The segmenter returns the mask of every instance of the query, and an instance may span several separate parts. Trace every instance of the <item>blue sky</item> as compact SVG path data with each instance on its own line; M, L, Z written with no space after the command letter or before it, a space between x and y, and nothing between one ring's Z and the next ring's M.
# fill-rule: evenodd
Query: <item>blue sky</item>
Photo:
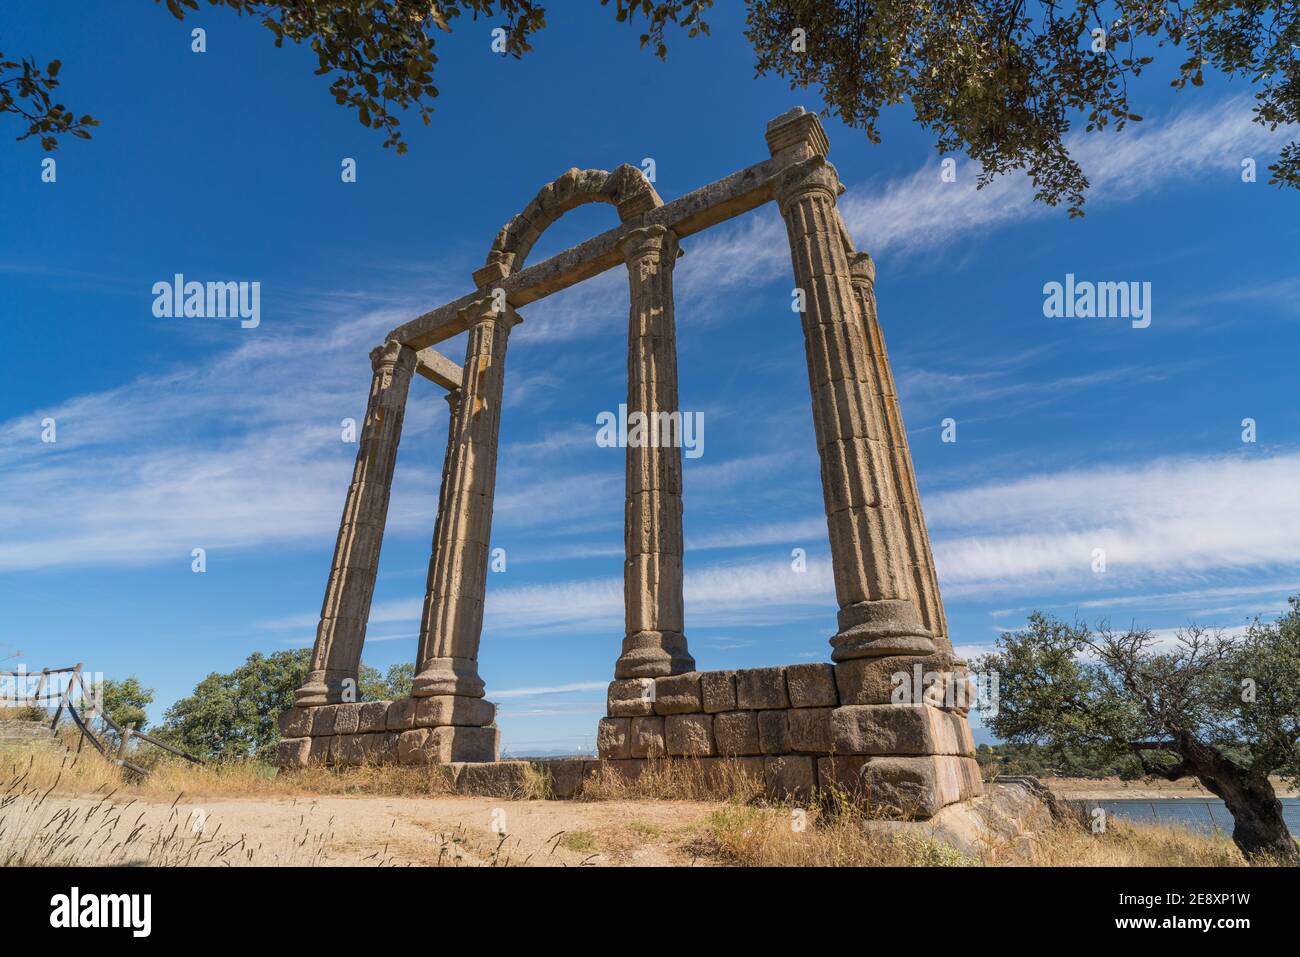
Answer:
M33 140L0 148L0 269L4 330L0 364L0 658L38 668L78 662L114 678L134 673L159 692L155 716L212 670L229 670L251 653L310 645L356 446L340 441L340 420L363 415L371 349L389 328L468 291L498 228L562 171L655 160L657 189L667 201L765 157L764 122L796 104L821 109L815 93L756 78L734 6L714 12L711 38L676 38L662 64L594 2L553 4L534 52L517 62L490 53L492 22L463 20L438 44L440 97L430 127L408 116L409 154L398 157L331 99L307 49L277 49L256 21L205 9L182 24L151 4L29 2L7 8L4 52L63 60L63 100L102 121L92 140L59 148L57 183L41 183L41 150ZM1190 620L1236 629L1300 592L1300 407L1295 403L1300 197L1267 186L1264 168L1288 137L1250 123L1249 88L1220 81L1177 95L1159 70L1133 87L1133 109L1147 119L1121 133L1074 141L1093 184L1084 221L1035 204L1023 177L1005 177L978 194L965 160L946 184L931 142L902 109L886 115L882 145L826 119L832 158L848 188L840 206L858 245L877 258L879 299L955 644L975 654L1035 609L1169 631ZM702 670L828 659L835 610L800 334L784 231L772 206L685 241L676 275L681 407L705 415L705 455L685 463L686 635ZM625 400L627 275L615 270L523 310L509 353L493 545L507 549L507 571L491 575L480 665L510 751L590 748L622 634L622 451L596 447L596 416ZM445 433L445 405L434 385L418 379L412 390L364 660L380 669L413 658ZM260 281L262 324L253 330L229 320L154 318L151 286L179 272L193 279ZM1070 273L1083 280L1151 282L1152 323L1044 317L1043 286ZM533 263L616 224L613 209L575 209L538 242ZM190 52L192 27L206 28L208 53ZM1242 183L1242 158L1256 158L1261 181ZM358 182L340 182L342 158L357 159ZM191 573L192 548L207 549L207 573ZM807 573L790 570L792 548L808 550ZM41 442L42 418L57 420L57 443ZM957 442L941 442L942 419L957 420ZM1257 421L1257 442L1241 441L1245 417ZM1106 573L1092 571L1097 547L1106 549ZM463 336L441 347L460 361Z

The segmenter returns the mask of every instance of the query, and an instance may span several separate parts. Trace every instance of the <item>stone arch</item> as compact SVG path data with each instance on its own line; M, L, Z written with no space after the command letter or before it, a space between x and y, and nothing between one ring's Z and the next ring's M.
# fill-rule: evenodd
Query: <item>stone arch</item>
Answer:
M664 203L640 169L624 163L611 172L597 169L580 170L572 168L542 188L527 206L498 232L483 268L474 274L479 285L500 280L520 270L533 246L547 228L572 208L589 203L602 202L615 206L621 222L625 223Z

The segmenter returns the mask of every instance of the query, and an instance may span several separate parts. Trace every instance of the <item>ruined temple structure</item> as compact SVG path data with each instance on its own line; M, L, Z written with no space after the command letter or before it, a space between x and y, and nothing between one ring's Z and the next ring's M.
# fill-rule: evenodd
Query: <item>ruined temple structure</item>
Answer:
M679 447L626 448L625 632L597 737L599 761L571 762L555 776L571 782L598 768L637 776L651 760L738 761L762 777L773 794L802 797L831 783L924 815L982 792L969 723L965 664L953 656L905 432L877 313L872 259L856 249L835 205L843 187L827 158L828 142L817 116L798 107L770 121L765 134L770 158L665 204L638 169L569 171L543 189L496 237L484 266L472 274L476 291L399 326L371 354L374 375L351 485L348 489L308 677L281 722L280 764L388 762L447 764L456 772L499 767L499 735L477 662L484 607L504 371L509 337L526 305L621 264L627 268L630 291L628 409L652 415L679 411L672 276L682 243L694 234L773 200L786 223L796 287L803 292L802 328L838 606L838 630L830 639L830 662L736 671L698 671L687 645L683 605L682 465ZM420 375L446 390L449 428L411 699L356 703L356 683L411 376ZM591 201L614 205L621 225L526 269L528 253L542 232L564 212ZM468 331L463 368L433 350L433 344Z

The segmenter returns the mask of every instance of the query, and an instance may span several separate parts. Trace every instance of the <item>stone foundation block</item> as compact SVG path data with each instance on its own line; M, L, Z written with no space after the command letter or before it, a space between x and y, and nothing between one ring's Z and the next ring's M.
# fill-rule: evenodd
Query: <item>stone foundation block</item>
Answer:
M434 748L431 741L432 729L410 729L402 732L394 732L397 736L397 758L400 764L422 764L433 763L432 755Z
M282 738L304 738L312 736L315 709L293 707L282 713L278 719L278 726Z
M816 759L810 756L786 755L766 758L764 762L766 793L771 797L778 800L806 801L810 799L816 785Z
M400 731L413 728L417 708L418 700L413 698L405 698L391 703L387 711L387 717L386 726L387 730Z
M397 732L381 731L380 732L363 734L356 736L360 739L363 762L375 764L396 763L398 759L397 746L399 736Z
M581 790L585 767L589 763L581 759L557 759L534 762L535 767L549 779L549 799L570 799L576 797Z
M786 683L785 668L744 669L736 672L736 688L737 708L743 710L788 709L790 704Z
M607 774L615 774L629 782L634 782L639 779L651 763L645 759L611 759L600 761L595 769L587 770L583 774L597 777ZM656 766L660 762L653 762Z
M416 699L413 725L417 727L460 726L484 727L495 721L495 705L482 698L453 695L437 695Z
M780 755L790 753L791 747L787 714L787 710L758 711L757 719L761 752L768 755Z
M895 755L951 755L959 753L956 736L947 714L939 709L924 705L851 705L832 709L832 750L838 754Z
M328 763L333 744L333 735L312 736L309 755L309 762L316 764Z
M650 715L654 713L654 702L656 691L655 679L650 678L617 679L609 684L607 695L607 714L611 717L625 717Z
M974 794L963 794L963 780L970 771L962 766L963 761L971 760L948 755L910 757L894 756L866 757L862 756L826 757L818 760L818 776L822 787L837 785L878 813L894 816L917 818L930 818L942 808Z
M860 658L843 661L833 665L840 705L879 705L895 703L914 703L915 685L919 671L923 694L927 685L940 684L939 694L942 698L942 687L949 679L954 660L953 656L942 653L921 656L889 656L877 658ZM902 697L895 699L896 688Z
M665 735L668 754L676 756L711 756L715 754L715 744L712 727L714 719L712 715L702 714L672 714L665 718Z
M614 759L626 759L630 757L630 718L602 718L598 724L597 741L598 756L603 760Z
M363 736L355 734L341 734L333 736L330 754L330 762L337 766L354 766L362 764L364 759L364 745L362 740Z
M299 768L304 767L309 763L312 739L308 737L301 737L297 738L282 738L277 746L275 764L282 768Z
M335 717L333 731L334 735L351 735L358 734L362 704L356 703L346 703L333 706Z
M757 755L762 753L759 738L758 722L755 712L741 711L734 711L715 715L713 721L713 731L718 755L726 756Z
M716 713L736 710L736 671L728 671L701 672L701 693L704 713Z
M985 791L982 771L976 759L969 757L959 757L958 762L959 782L962 801L983 795Z
M799 708L789 710L786 714L788 725L791 751L819 754L827 754L833 750L832 722L833 707Z
M950 723L952 726L956 743L956 753L966 756L973 755L977 749L968 720L964 715L956 712L946 712Z
M862 778L865 793L872 804L895 810L909 817L930 817L943 807L961 800L961 773L958 759L949 756L907 757L890 756L871 759L864 767Z
M701 676L699 672L687 673L656 678L656 689L654 705L654 713L662 715L701 713L703 709L701 695Z
M311 732L311 736L332 736L334 732L335 715L339 705L325 705L308 709L313 718Z
M639 716L630 719L630 741L629 746L630 756L634 758L647 758L664 757L667 753L664 728L665 718L660 716Z
M500 731L494 728L458 726L442 726L430 729L437 754L437 763L448 764L463 762L498 762Z
M452 774L455 788L458 794L508 798L515 798L525 795L528 786L527 779L531 765L528 761L493 761L488 763L458 762L447 767Z
M367 733L384 732L387 728L387 716L389 708L392 702L388 701L363 702L358 711L358 733Z
M833 707L840 704L833 665L822 663L806 663L786 667L785 671L788 694L790 705L795 708Z

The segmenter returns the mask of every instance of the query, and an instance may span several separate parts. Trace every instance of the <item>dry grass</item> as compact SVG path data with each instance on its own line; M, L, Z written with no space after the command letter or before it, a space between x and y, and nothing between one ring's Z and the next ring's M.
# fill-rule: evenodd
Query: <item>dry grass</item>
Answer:
M26 767L11 767L0 773L0 867L45 866L159 866L305 865L320 864L333 832L304 827L300 833L284 833L274 846L250 845L242 836L234 840L223 838L220 825L209 829L204 818L193 812L181 812L174 802L164 815L145 804L136 809L136 798L124 799L115 789L75 803L54 795L55 787L36 786L37 762L34 754Z
M765 789L763 778L741 762L723 761L705 764L685 757L671 760L648 760L638 776L630 778L606 766L598 775L584 781L580 796L582 800L602 801L619 800L727 800L739 802L750 802L760 799Z
M1180 826L1140 824L1112 820L1105 832L1097 834L1073 824L1059 824L1040 834L1017 855L1008 856L1003 848L990 847L972 856L918 832L888 827L879 821L863 817L837 802L801 809L788 807L760 807L731 804L711 815L699 846L700 853L739 866L975 866L1010 863L1036 866L1103 867L1242 867L1246 862L1231 840L1222 834L1205 835Z
M428 796L454 793L444 768L391 765L370 765L346 768L314 766L283 775L270 765L252 761L197 765L169 756L154 763L148 776L143 778L106 760L86 747L80 755L18 745L0 745L0 781L22 770L30 786L64 795L102 794L112 791L140 798L169 800L182 793L191 798L366 794L396 796Z
M440 796L453 791L443 768L389 765L348 768L312 767L286 774L256 762L198 766L172 759L161 760L144 780L91 753L61 755L55 750L6 744L0 750L0 864L121 863L167 864L318 863L332 834L308 829L285 837L283 847L251 848L192 830L173 808L181 798L335 795ZM695 836L691 852L719 863L746 866L975 866L1009 861L1042 866L1243 866L1245 861L1227 836L1201 834L1178 826L1129 823L1112 819L1103 834L1064 823L1038 836L1030 846L1010 858L1001 849L967 855L914 829L900 829L869 815L842 795L826 794L808 808L762 802L763 781L740 762L650 762L633 781L608 771L583 785L582 801L724 801ZM468 835L446 834L440 863L515 864L499 847L475 847L467 857ZM166 820L142 825L131 809L136 801L172 804L174 813ZM550 795L549 773L537 768L526 777L521 799L539 799ZM85 798L78 812L50 809L50 795ZM645 841L651 829L634 820L627 825L629 835ZM588 832L574 831L567 841L585 840Z

